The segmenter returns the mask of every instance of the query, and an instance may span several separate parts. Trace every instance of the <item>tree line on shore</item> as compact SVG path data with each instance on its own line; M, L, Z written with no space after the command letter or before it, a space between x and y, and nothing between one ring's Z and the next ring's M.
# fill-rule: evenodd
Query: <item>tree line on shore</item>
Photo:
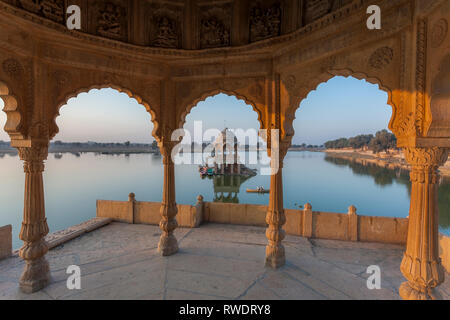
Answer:
M396 149L397 144L397 140L395 135L386 130L381 130L376 133L375 136L371 134L364 134L349 138L340 138L335 140L327 141L324 145L326 149L342 149L346 148L361 149L367 148L375 153L377 153L391 149Z
M64 142L57 140L49 144L49 152L55 152L78 151L87 151L128 150L138 150L157 151L158 149L156 140L149 144L143 143L134 143L127 141L122 143L116 142ZM5 152L16 152L16 149L10 146L10 141L0 141L0 151Z

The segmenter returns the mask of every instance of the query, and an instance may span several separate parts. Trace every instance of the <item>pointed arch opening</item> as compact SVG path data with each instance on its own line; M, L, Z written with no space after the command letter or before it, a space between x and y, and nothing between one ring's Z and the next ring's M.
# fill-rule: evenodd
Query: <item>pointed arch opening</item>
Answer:
M134 93L132 90L113 84L109 84L95 85L95 84L88 87L81 88L69 94L62 100L57 103L55 115L53 121L53 128L51 128L50 139L52 139L59 132L59 128L57 124L57 120L60 115L60 109L65 106L66 106L70 99L76 98L80 95L88 93L94 90L100 91L104 89L117 91L126 95L131 99L136 101L140 106L144 107L146 111L150 114L150 120L152 123L153 128L151 133L154 139L158 140L157 132L159 124L156 113L148 102L142 99L139 95Z
M395 114L391 92L376 80L345 74L345 76L334 76L313 86L314 90L307 92L299 104L292 127L295 134L292 139L292 147L284 161L285 208L297 208L307 203L311 204L314 211L345 213L352 204L357 207L359 215L395 217L406 218L409 213L411 190L408 165L404 160L402 151L397 148L396 137L390 130ZM446 183L444 178L440 188L445 189ZM449 228L441 224L441 230Z
M55 117L55 126L58 132L53 135L44 174L46 201L46 214L50 232L72 226L95 217L97 200L127 201L130 193L134 193L138 201L161 202L162 195L163 175L161 156L154 136L154 113L147 103L129 91L112 86L93 86L89 89L82 89L70 96L65 104L58 105L58 117Z
M259 161L263 158L268 161L264 143L259 136L259 130L263 128L262 115L256 104L241 95L229 91L217 90L203 94L188 105L180 118L179 124L186 132L182 142L186 146L182 149L192 153L182 160L181 165L176 165L177 201L181 203L192 203L200 193L207 202L267 204L268 194L255 197L246 193L246 188L253 189L262 184L267 188L270 180L270 176L259 176L258 171ZM225 159L218 159L222 154ZM192 188L194 180L196 188Z

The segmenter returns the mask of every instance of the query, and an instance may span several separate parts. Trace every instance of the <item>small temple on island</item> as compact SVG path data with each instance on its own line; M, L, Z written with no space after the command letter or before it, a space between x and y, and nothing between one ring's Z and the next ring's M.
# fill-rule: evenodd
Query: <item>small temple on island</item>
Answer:
M239 143L235 134L226 127L217 137L215 141L212 144L212 148L211 157L207 158L206 165L199 167L199 171L202 177L204 176L225 175L252 176L256 175L256 169L251 169L245 166L240 159L238 151L239 149ZM209 167L209 163L213 162L213 167Z

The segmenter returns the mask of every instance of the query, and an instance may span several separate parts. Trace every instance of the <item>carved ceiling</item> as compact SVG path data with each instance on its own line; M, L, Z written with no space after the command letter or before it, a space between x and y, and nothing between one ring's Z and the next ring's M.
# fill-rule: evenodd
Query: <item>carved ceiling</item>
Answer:
M66 17L65 13L68 5L76 4L81 8L82 16L82 32L138 45L152 47L186 49L202 49L244 45L287 34L295 31L351 3L352 0L236 0L0 0L57 23L65 25Z

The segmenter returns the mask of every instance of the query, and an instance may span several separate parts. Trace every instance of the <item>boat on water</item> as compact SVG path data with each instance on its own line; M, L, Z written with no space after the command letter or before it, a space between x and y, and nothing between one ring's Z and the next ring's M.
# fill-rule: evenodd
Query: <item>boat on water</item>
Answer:
M271 191L266 189L265 189L261 187L259 187L255 189L251 189L247 188L246 191L248 193L261 193L261 194L265 193L269 193Z
M210 168L206 166L201 166L199 167L199 171L202 177L203 176L211 176L215 175L215 171L214 168Z

